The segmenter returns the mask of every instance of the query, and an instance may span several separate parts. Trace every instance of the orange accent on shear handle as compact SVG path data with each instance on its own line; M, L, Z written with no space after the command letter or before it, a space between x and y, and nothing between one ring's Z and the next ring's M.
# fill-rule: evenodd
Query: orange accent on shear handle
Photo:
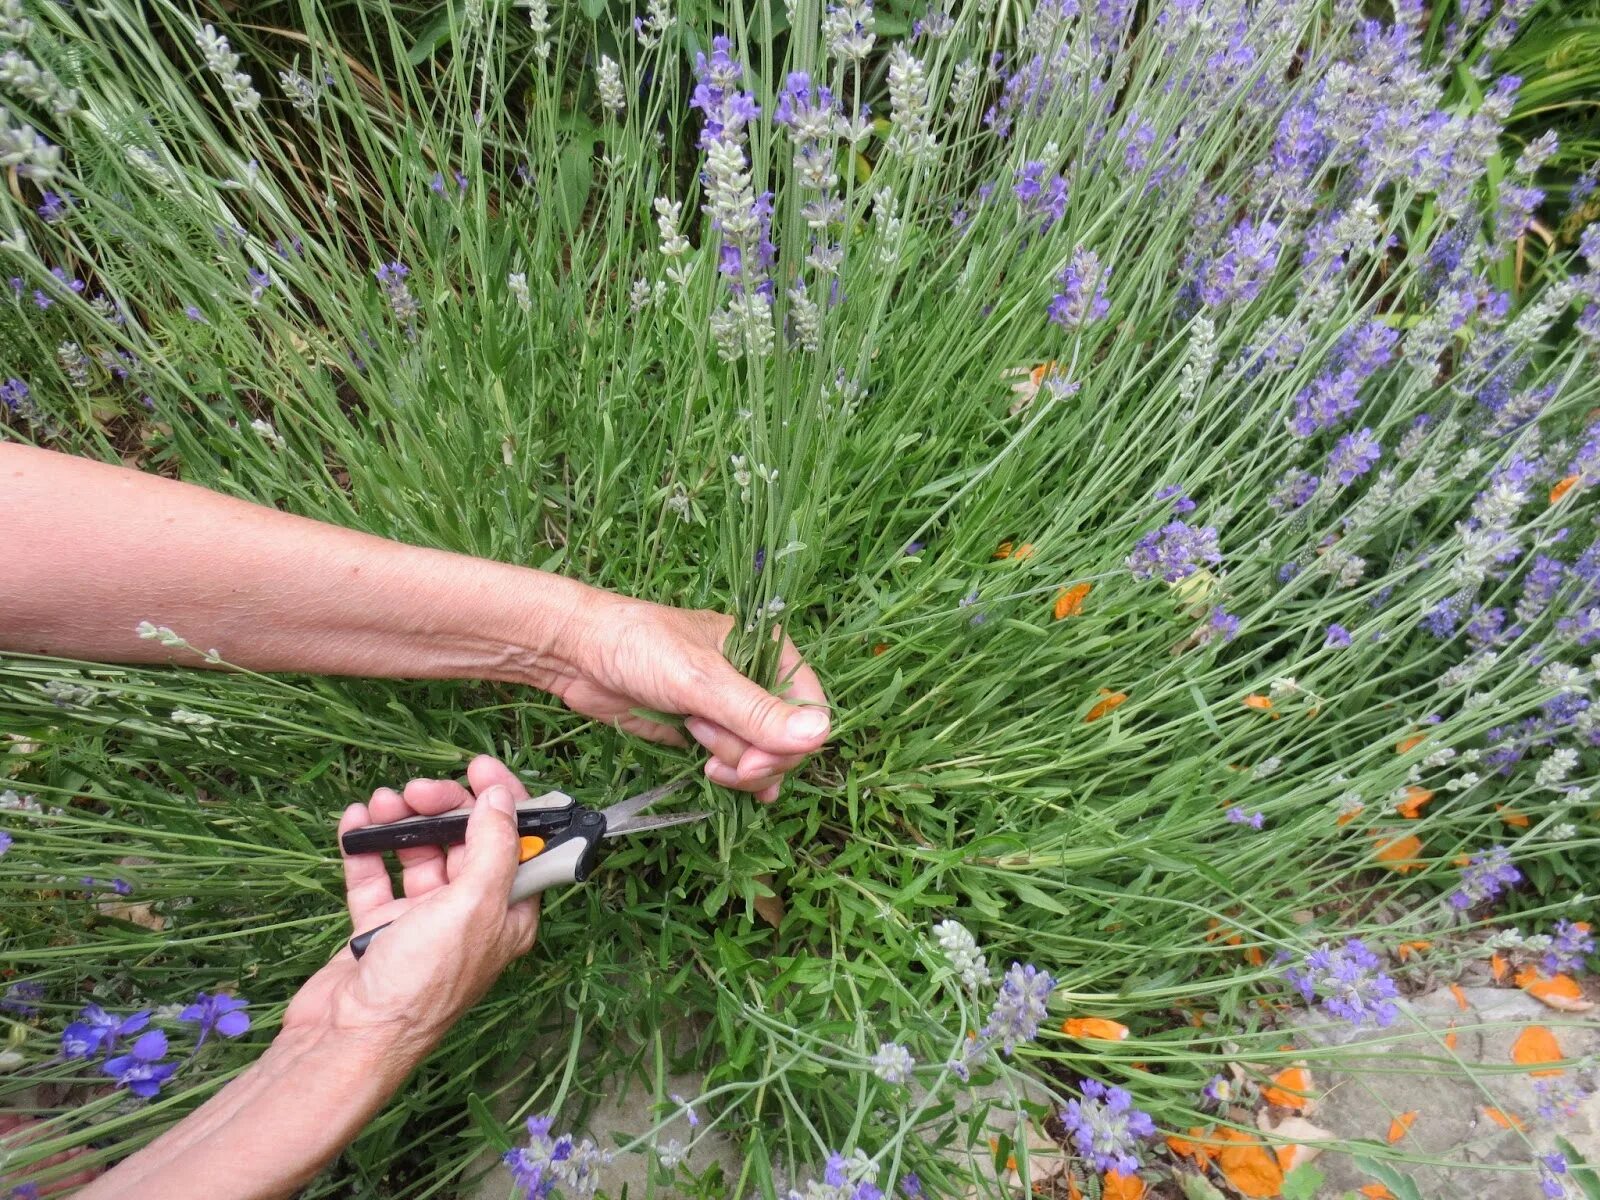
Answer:
M524 863L539 855L547 847L544 839L538 836L525 836L519 838L519 862Z

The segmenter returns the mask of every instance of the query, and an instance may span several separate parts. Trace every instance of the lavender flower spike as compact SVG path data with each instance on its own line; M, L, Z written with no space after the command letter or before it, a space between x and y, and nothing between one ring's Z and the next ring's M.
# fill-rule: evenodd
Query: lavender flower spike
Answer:
M1133 1107L1131 1094L1123 1088L1106 1085L1096 1080L1086 1078L1080 1086L1083 1099L1070 1101L1059 1115L1078 1152L1093 1162L1097 1171L1104 1172L1115 1171L1125 1175L1133 1174L1140 1166L1139 1143L1155 1136L1155 1126L1149 1115Z
M1523 875L1512 863L1509 849L1503 846L1494 846L1474 854L1462 868L1459 888L1448 897L1449 904L1458 910L1463 911L1498 897L1505 889L1521 881Z
M1359 1028L1369 1022L1379 1027L1389 1027L1399 1014L1394 1001L1399 992L1392 980L1379 969L1379 959L1361 940L1352 938L1342 947L1334 948L1324 945L1307 955L1301 968L1285 971L1285 978L1297 988L1308 1003L1320 1002L1326 1012Z
M1031 1041L1037 1034L1039 1021L1046 1015L1048 999L1054 987L1054 977L1031 966L1014 962L1005 975L987 1023L982 1032L983 1040L999 1043L1004 1053L1011 1054L1019 1042Z

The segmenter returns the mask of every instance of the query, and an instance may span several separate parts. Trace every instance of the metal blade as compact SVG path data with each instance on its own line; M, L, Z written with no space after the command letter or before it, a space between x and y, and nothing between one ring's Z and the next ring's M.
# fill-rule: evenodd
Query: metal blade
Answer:
M626 818L618 825L607 824L606 838L628 835L696 822L707 818L712 814L705 812L692 812L671 814L635 816Z
M685 786L692 777L687 773L667 783L628 799L620 801L603 810L602 815L606 818L608 829L614 829L625 824L626 820L636 815Z

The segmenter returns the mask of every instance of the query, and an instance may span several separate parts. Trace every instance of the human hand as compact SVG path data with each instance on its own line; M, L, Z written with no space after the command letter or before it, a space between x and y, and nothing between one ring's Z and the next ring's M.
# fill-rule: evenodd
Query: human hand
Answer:
M821 682L786 637L779 667L782 696L766 691L740 674L724 657L721 649L734 624L731 616L713 611L680 609L598 592L593 604L587 604L548 665L553 674L539 682L575 711L655 741L683 745L684 739L675 728L632 714L637 707L684 715L687 732L711 753L703 772L713 783L754 793L763 802L775 800L784 775L825 743L831 723Z
M538 924L538 898L507 907L518 860L515 803L528 795L520 780L498 760L481 755L468 766L468 788L449 780L412 780L401 793L380 787L367 805L351 804L338 824L339 835L367 825L472 806L464 845L401 849L403 898L396 898L381 854L354 855L344 859L348 906L354 930L359 933L392 922L357 961L347 946L300 989L285 1012L284 1033L334 1031L342 1039L362 1039L390 1053L420 1058L488 988L508 963L532 947Z

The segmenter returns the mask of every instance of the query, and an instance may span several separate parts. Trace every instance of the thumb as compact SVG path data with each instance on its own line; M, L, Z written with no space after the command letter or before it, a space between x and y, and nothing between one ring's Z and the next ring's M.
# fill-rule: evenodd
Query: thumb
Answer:
M831 723L826 709L816 706L801 706L789 704L744 677L724 662L695 705L695 714L712 720L756 747L775 754L809 753L821 746L826 739Z
M489 788L476 799L468 819L462 868L457 880L471 892L504 898L508 896L518 863L518 845L515 803L509 790L502 784Z

